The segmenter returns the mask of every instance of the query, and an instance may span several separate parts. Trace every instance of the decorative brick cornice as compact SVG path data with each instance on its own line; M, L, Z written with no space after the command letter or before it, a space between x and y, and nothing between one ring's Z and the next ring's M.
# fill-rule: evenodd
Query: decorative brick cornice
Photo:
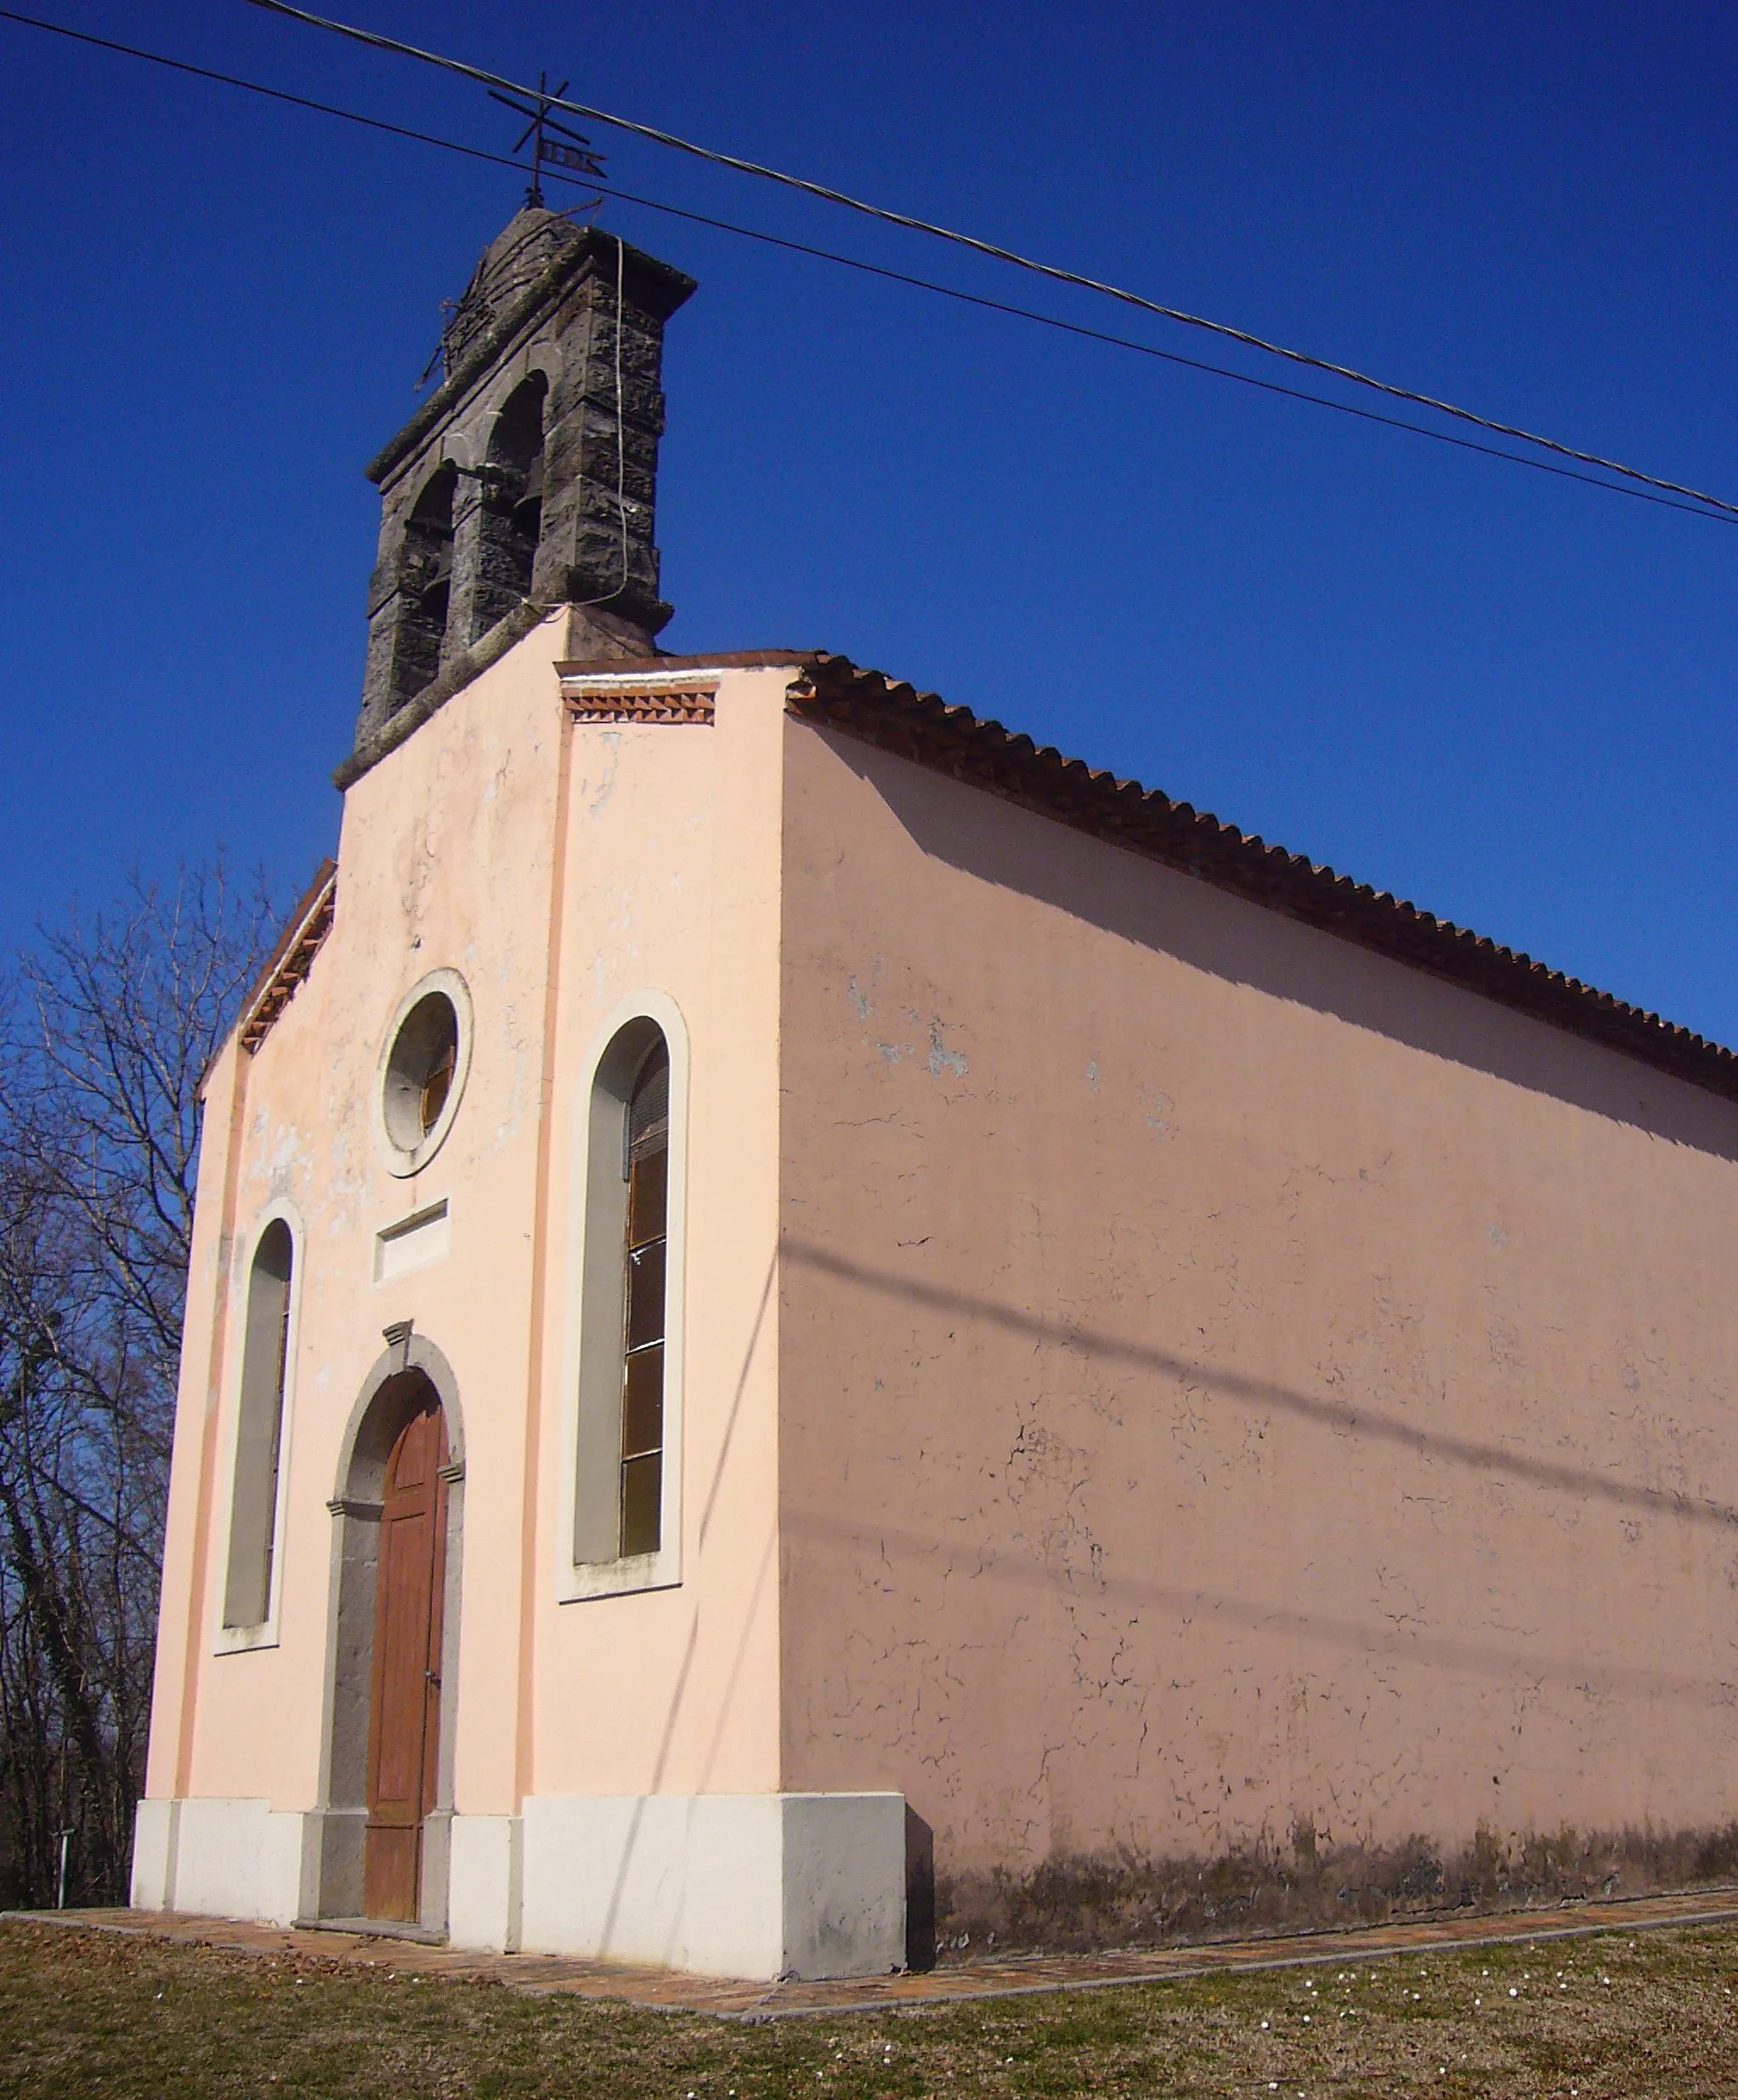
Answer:
M568 696L567 705L575 719L590 722L652 722L667 724L713 723L716 688L692 688L658 693L592 693Z
M648 672L644 671L563 672L561 682L563 699L575 720L590 723L643 722L666 725L712 724L718 681L688 669L677 671Z

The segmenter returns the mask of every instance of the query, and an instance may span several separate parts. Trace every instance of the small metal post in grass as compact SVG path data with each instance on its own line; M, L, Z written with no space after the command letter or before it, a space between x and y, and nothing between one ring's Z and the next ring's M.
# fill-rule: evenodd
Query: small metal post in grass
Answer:
M59 1833L59 1864L56 1910L65 1910L68 1875L70 1841L74 1831L70 1827L64 1827Z

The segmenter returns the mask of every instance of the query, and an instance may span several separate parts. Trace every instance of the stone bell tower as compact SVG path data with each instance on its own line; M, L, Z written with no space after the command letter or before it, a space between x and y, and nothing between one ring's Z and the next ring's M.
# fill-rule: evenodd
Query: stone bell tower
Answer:
M673 608L661 600L654 529L657 454L664 422L661 366L664 323L695 290L687 275L603 232L531 206L515 215L484 254L444 333L444 382L366 469L382 493L382 537L368 597L369 641L355 749L336 774L341 788L352 782L553 608L573 608L573 654L601 657L648 655Z

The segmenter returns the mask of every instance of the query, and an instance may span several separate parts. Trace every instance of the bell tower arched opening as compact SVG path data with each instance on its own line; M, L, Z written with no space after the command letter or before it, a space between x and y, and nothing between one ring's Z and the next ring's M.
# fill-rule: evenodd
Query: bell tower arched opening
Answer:
M453 563L456 467L450 461L439 467L424 484L406 524L398 564L399 614L393 637L392 687L394 705L402 705L431 682L439 671L447 631Z
M542 371L534 371L509 394L491 428L483 478L477 584L473 603L471 639L476 640L529 597L541 534L544 478L544 423L548 382Z

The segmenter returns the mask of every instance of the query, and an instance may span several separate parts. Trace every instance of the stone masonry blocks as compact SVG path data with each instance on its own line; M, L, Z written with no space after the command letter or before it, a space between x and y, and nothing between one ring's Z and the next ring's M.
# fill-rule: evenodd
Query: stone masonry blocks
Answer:
M383 493L379 552L367 594L369 637L355 755L364 760L397 711L428 688L459 688L467 659L495 627L529 603L597 605L621 625L625 652L650 649L672 609L661 599L655 522L657 455L665 416L661 380L664 322L694 292L691 279L609 235L530 207L518 213L484 255L445 332L446 380L369 468ZM517 388L523 412L526 387L541 388L541 446L529 463L496 442Z

